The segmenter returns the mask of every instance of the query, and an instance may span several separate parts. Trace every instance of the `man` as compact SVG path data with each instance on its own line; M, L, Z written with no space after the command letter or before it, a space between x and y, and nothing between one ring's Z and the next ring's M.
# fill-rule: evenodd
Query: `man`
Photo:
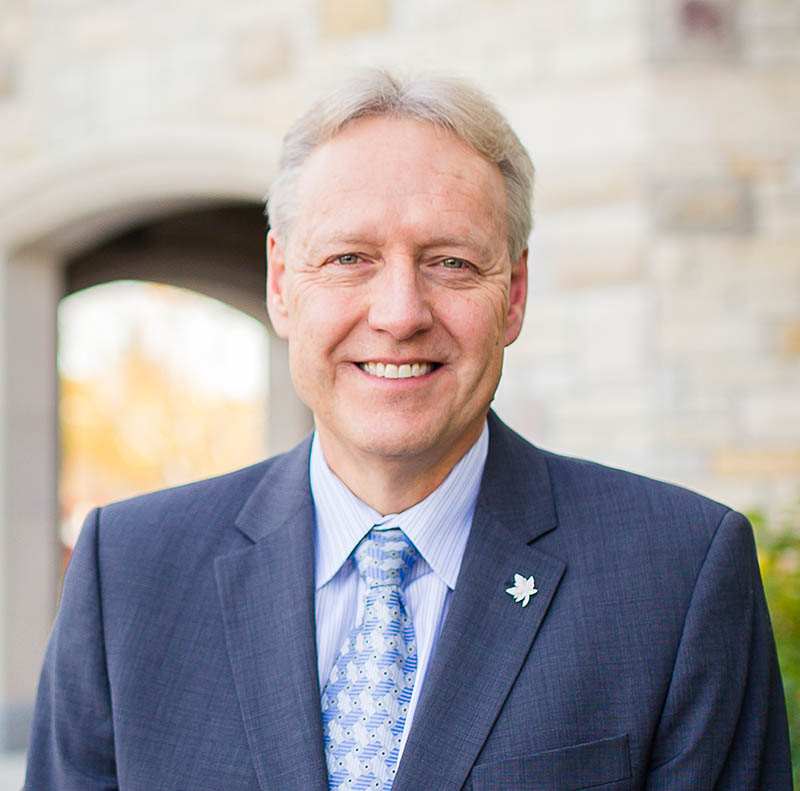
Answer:
M432 79L404 83L369 71L314 108L290 130L270 200L267 303L275 331L289 339L292 381L315 415L316 434L289 453L231 475L110 506L90 514L65 579L63 600L44 665L32 736L26 789L206 790L368 788L420 791L471 789L771 789L790 789L787 730L781 684L749 526L743 517L700 496L629 474L543 452L518 437L488 410L501 374L503 351L519 334L525 309L532 170L527 154L505 121L482 95L462 83Z

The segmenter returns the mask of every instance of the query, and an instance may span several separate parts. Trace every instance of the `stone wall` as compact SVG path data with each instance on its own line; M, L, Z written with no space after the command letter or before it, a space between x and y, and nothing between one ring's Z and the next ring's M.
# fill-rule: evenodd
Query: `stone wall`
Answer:
M655 469L684 479L744 508L757 504L772 511L800 497L800 355L794 342L800 311L800 55L800 5L790 0L730 0L714 3L685 3L682 36L660 51L652 72L649 180L652 232L649 242L649 279L658 324L653 353L664 379L657 446L665 458Z
M800 496L800 86L800 10L795 0L565 0L555 4L523 0L234 0L214 4L193 0L104 3L97 0L5 0L0 16L0 184L19 185L81 155L90 164L93 151L135 151L144 158L148 145L202 139L234 141L272 153L281 132L312 96L354 65L449 69L469 76L494 95L533 154L538 169L529 315L523 335L509 351L497 408L517 429L547 447L607 461L692 485L742 508L786 506Z

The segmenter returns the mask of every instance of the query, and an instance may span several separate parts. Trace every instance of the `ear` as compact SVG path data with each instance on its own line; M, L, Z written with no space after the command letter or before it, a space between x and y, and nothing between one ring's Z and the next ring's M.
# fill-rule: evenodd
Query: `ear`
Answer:
M278 336L287 339L289 331L289 315L285 291L286 262L282 247L274 232L270 230L267 236L266 248L267 256L267 276L266 283L267 309L273 327Z
M504 341L505 346L510 345L517 338L521 331L525 310L527 295L528 274L527 269L528 248L526 247L522 252L519 258L512 266L509 290L509 301Z

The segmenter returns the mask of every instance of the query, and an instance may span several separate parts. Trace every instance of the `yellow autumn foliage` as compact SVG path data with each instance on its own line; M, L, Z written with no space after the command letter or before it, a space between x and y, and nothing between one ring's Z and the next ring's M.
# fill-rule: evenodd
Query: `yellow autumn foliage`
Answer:
M266 455L266 395L246 402L204 392L164 363L150 358L135 338L113 366L100 375L81 380L60 378L61 476L61 507L65 538L68 545L85 513L93 506L144 492L218 474L258 461Z

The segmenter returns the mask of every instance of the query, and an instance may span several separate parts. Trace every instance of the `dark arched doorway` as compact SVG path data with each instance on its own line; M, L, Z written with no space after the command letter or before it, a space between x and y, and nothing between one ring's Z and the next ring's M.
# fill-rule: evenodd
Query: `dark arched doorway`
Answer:
M265 266L264 243L266 223L262 207L257 204L238 202L176 212L134 225L68 259L64 271L65 295L102 283L118 280L144 280L187 288L225 302L268 325L264 301Z

